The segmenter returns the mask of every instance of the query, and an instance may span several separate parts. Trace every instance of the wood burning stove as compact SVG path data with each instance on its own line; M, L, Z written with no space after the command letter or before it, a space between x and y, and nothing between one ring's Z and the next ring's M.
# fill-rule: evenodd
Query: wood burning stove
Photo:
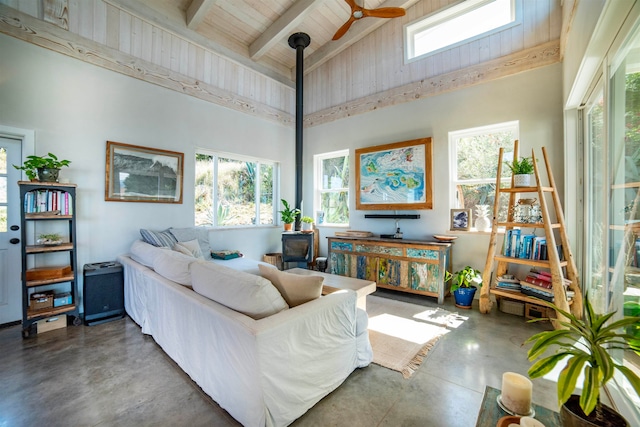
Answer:
M290 233L282 233L282 259L283 263L289 262L304 263L303 268L306 268L306 264L313 262L314 256L314 237L313 233L292 232Z

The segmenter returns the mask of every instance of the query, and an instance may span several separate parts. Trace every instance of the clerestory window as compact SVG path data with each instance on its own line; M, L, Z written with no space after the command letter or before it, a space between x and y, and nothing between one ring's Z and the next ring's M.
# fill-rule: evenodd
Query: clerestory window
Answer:
M491 32L501 30L508 26L517 24L519 20L516 13L520 0L468 0L431 15L405 26L406 54L409 61L424 56L438 52L446 48L450 48Z

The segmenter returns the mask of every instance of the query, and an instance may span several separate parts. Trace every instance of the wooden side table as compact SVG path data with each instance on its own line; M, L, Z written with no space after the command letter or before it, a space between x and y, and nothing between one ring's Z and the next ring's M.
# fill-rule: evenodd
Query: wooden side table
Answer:
M505 411L500 408L497 402L497 398L501 391L490 386L486 386L480 410L476 424L476 427L496 427L499 419L508 415ZM534 418L538 420L547 427L562 427L558 413L538 405L533 404L535 412Z

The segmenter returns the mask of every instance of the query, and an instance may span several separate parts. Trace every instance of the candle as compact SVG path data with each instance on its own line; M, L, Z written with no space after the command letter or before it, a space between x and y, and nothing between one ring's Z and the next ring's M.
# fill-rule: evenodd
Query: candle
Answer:
M532 389L532 382L527 378L519 374L511 372L505 372L503 375L502 384L501 403L508 409L517 415L528 415L531 411Z

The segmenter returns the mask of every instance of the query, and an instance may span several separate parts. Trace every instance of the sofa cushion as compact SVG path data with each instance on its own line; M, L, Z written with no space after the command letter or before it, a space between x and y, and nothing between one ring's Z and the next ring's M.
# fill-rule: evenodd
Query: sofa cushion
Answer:
M153 268L156 272L167 279L183 285L191 287L192 285L192 280L190 270L190 265L200 261L196 258L175 251L165 250L155 257Z
M130 249L131 258L137 262L148 267L153 268L154 258L163 251L167 251L170 249L167 247L157 247L147 243L141 240L135 240Z
M289 273L272 268L267 267L263 265L259 265L260 274L271 282L278 290L290 307L296 306L320 297L322 290L323 277L314 275L306 276Z
M205 258L209 257L210 248L209 237L209 229L205 227L187 227L185 228L170 228L169 231L175 238L179 242L183 242L190 241L197 239L202 253Z
M167 247L172 248L177 241L173 235L167 230L161 231L157 231L146 229L140 229L140 233L144 241L154 246L159 247Z
M198 293L223 305L257 320L279 312L289 307L278 291L271 282L259 276L235 270L209 262L199 262L191 264L191 273L193 290Z
M174 251L176 251L186 255L201 259L204 259L199 243L197 239L192 240L183 242L179 241L174 245Z

